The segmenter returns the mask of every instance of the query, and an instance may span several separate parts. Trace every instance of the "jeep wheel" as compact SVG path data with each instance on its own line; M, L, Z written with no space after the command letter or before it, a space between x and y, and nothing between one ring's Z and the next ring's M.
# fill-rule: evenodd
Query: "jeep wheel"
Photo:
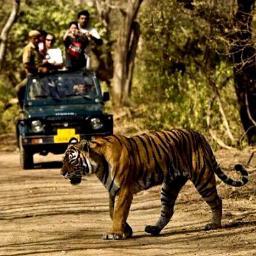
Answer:
M20 162L21 168L25 169L23 170L32 169L33 167L33 153L29 150L23 147L22 142L22 138L20 135L19 139L20 153Z

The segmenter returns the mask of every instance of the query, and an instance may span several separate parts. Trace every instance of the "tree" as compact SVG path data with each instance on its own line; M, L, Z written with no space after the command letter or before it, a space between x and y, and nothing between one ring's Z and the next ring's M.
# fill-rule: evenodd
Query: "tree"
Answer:
M234 24L233 28L234 34L233 32L229 39L231 44L230 52L234 66L234 74L235 86L238 102L240 109L240 117L245 131L248 139L249 144L256 144L256 74L256 59L255 61L256 52L252 38L252 24L253 12L255 5L255 0L237 0L238 8L233 20Z
M240 118L249 144L256 144L256 58L255 60L256 53L255 44L253 38L253 13L255 6L255 0L237 0L236 10L230 9L230 13L235 15L233 16L229 16L223 12L224 7L218 9L217 0L211 7L211 14L215 14L210 16L199 10L199 15L207 20L219 30L219 34L222 39L222 43L225 42L227 50L226 55L230 56L233 64L234 82L238 105L239 105ZM186 7L188 3L193 6L193 0L177 0L183 2L185 7ZM227 1L224 5L228 6Z
M232 71L233 66L230 57L230 44L228 37L233 29L232 21L234 10L234 1L227 0L223 6L223 1L195 1L196 5L191 1L162 1L152 0L146 2L139 16L142 34L136 68L136 83L133 88L141 105L143 104L143 111L148 110L147 117L144 122L146 126L152 129L167 128L171 126L178 126L197 129L209 133L218 144L236 146L240 141L242 131L238 111Z
M111 16L118 20L118 24L114 30L119 31L115 34L117 39L114 43L112 48L113 52L112 58L113 62L113 69L112 92L113 101L114 105L118 107L124 105L128 100L131 92L131 88L133 75L134 64L136 52L140 34L139 24L136 20L139 9L143 0L136 0L130 1L128 0L124 2L116 1L116 6L110 4L110 0L100 1L96 0L96 6L101 18L109 31L109 24L111 24L111 19L110 14L113 10L117 10L116 15Z
M20 0L13 0L12 3L13 7L9 17L5 25L2 30L0 37L0 70L2 69L5 55L7 41L9 32L14 23L18 13L20 5Z

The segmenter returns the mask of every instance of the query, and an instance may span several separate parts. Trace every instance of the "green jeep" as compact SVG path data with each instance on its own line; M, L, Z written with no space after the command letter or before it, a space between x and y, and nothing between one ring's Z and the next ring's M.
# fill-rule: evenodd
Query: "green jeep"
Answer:
M38 153L45 155L50 152L56 154L61 154L66 150L68 143L74 140L88 139L92 136L103 136L113 134L113 116L104 112L103 109L105 101L109 100L109 92L102 93L99 81L93 72L85 71L59 71L42 75L36 75L28 77L24 98L23 108L17 121L16 126L17 142L20 152L20 161L22 169L29 169L33 168L33 154Z

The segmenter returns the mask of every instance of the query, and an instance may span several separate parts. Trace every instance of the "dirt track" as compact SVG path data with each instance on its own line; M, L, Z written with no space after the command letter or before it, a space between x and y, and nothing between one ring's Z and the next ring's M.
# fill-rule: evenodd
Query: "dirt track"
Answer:
M256 255L255 233L256 229L256 171L251 170L250 182L246 187L234 189L220 182L218 188L223 200L223 228L215 231L204 231L203 227L211 217L208 206L201 199L190 183L184 187L177 201L175 214L172 220L159 237L152 237L144 232L144 225L153 224L158 217L160 204L159 197L159 187L140 193L135 196L129 217L129 223L133 227L134 238L123 241L105 241L101 239L102 234L112 226L108 213L108 201L106 191L95 177L90 177L79 186L72 186L63 178L59 175L60 163L55 161L61 158L56 156L44 157L36 157L38 163L45 160L53 162L39 164L34 170L24 171L19 169L19 158L17 152L0 152L0 159L0 255L4 256L11 255L21 256L30 255L80 255L87 256L102 255L106 256L129 255L151 256L156 255L180 255L184 256L199 255L235 255L239 256L246 255ZM232 161L246 162L248 158L248 152L234 152L220 151L217 155L222 166L228 168Z

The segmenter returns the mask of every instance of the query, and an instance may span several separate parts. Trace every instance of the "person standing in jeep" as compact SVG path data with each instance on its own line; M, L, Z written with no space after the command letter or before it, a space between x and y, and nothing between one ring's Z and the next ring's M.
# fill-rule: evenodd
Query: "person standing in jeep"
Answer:
M66 49L66 65L67 69L72 70L76 70L84 68L86 65L86 58L84 54L84 51L86 47L87 47L89 42L87 37L86 36L81 34L78 28L78 23L74 21L73 21L69 23L69 28L66 32L63 38L65 47Z
M87 61L86 66L87 69L97 70L99 65L98 56L99 55L97 47L102 45L103 44L103 40L101 39L100 35L97 30L93 27L91 26L90 21L90 15L88 11L87 10L83 10L78 13L77 18L79 31L88 38L89 42L88 46L86 48L84 53Z
M48 71L47 67L44 67L42 61L44 60L39 52L38 46L39 40L41 35L39 31L35 30L31 30L28 34L28 40L29 40L28 44L24 47L23 52L22 61L25 72L27 77L34 74L41 73L45 73ZM20 107L22 107L25 90L25 87L27 82L27 78L26 78L18 84L15 89L16 89L18 99Z

